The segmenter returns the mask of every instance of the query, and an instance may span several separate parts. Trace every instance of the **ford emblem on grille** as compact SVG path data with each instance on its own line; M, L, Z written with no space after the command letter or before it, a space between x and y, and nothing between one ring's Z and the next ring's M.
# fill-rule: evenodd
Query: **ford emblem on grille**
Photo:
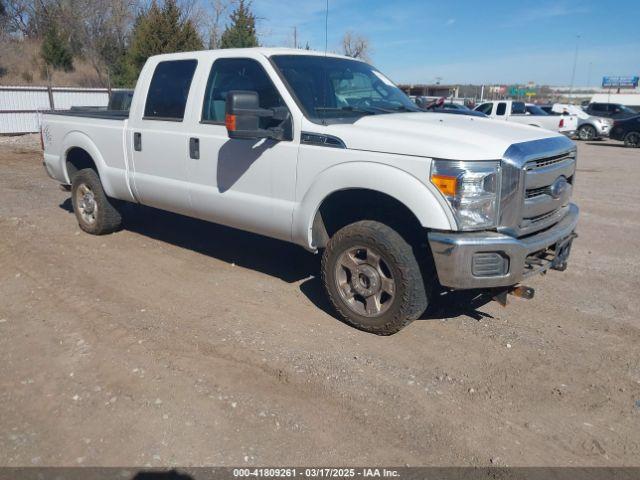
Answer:
M555 199L557 199L561 197L567 189L568 185L567 179L563 176L559 176L549 188L549 192L551 196Z

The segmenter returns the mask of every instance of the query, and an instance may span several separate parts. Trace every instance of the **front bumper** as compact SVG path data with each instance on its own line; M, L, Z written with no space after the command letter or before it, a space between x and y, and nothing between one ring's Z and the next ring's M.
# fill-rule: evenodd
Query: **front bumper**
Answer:
M542 272L554 266L554 262L547 254L553 255L554 249L563 251L563 263L565 262L579 217L579 208L574 204L570 204L567 214L556 224L545 231L522 238L515 238L502 233L485 231L481 232L447 232L435 231L429 232L428 237L440 283L444 286L456 289L476 289L511 286L517 284L524 278L533 274ZM481 253L496 253L505 260L505 273L492 276L479 276L474 273L474 258Z

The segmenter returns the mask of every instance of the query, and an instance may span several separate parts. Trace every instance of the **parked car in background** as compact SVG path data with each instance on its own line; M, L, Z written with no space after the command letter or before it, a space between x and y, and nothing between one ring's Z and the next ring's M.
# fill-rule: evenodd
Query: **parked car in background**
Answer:
M614 119L615 120L629 118L639 114L631 108L621 104L613 103L590 103L584 111L590 115Z
M129 110L133 96L133 89L119 89L117 90L112 90L110 94L107 106L71 106L69 110L76 111L106 111L125 112Z
M485 114L493 118L537 127L558 132L571 137L577 131L577 117L573 115L557 117L548 115L542 109L535 109L536 114L527 113L527 105L523 101L504 100L482 103L474 110Z
M450 102L446 102L443 98L433 101L429 101L421 97L416 97L415 100L416 104L423 110L429 112L445 113L450 114L466 115L480 117L488 117L481 112L477 112L461 104Z
M109 99L108 110L121 111L128 111L130 108L133 96L134 90L130 89L123 89L121 90L116 90L112 91Z
M622 105L640 114L640 94L636 93L600 93L598 94L594 94L588 103L602 103L607 104Z
M298 49L245 48L176 53L150 57L140 73L130 111L76 111L43 113L41 136L44 147L44 168L54 180L71 187L71 200L80 229L92 234L107 234L121 226L121 201L138 203L284 240L322 254L321 271L326 292L337 312L350 325L379 335L393 334L421 315L440 289L474 289L531 296L530 290L514 288L523 279L552 269L565 271L580 211L571 201L577 155L575 143L558 133L488 119L422 112L396 85L374 67L352 58Z
M616 120L611 130L610 137L615 140L623 141L625 146L628 147L636 148L640 147L640 115L621 120Z
M552 104L549 104L545 105L539 105L539 107L549 115L554 116L558 116L562 114L553 111L553 106Z
M576 115L578 118L578 129L576 135L578 139L585 141L593 140L608 136L613 123L612 119L590 115L581 108L575 105L556 103L557 104L540 106L544 111L551 115Z

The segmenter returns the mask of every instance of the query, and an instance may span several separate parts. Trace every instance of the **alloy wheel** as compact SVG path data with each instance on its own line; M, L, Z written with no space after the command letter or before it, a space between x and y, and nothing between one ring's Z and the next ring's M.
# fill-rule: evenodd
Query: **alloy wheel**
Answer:
M370 247L356 246L348 249L341 254L336 264L335 273L335 281L341 296L348 307L357 314L368 317L376 317L385 313L392 304L396 294L396 282L387 262L381 255Z

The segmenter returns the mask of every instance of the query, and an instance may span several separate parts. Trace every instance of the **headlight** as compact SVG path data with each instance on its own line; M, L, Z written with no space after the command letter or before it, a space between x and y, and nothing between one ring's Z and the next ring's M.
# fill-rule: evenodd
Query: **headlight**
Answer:
M498 202L500 179L500 161L471 162L461 161L433 160L431 174L431 181L444 196L452 208L460 230L475 230L495 227L497 223Z

